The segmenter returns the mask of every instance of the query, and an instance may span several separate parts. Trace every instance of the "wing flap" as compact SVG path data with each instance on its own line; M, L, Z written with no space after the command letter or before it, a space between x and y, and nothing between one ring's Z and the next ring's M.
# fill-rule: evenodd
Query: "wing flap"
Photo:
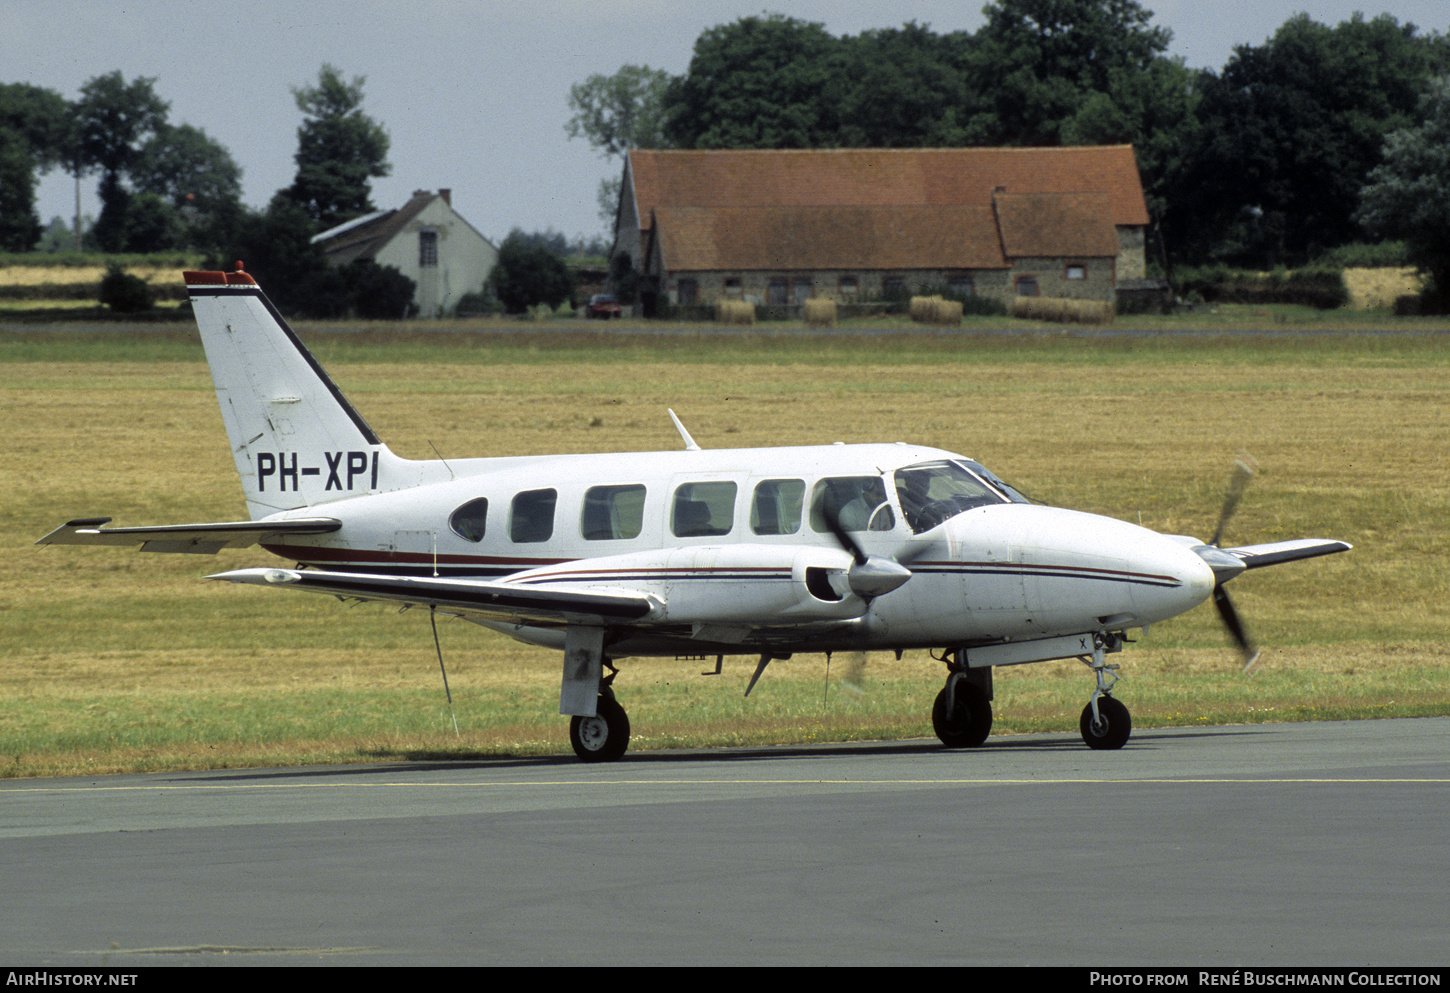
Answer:
M270 537L327 534L341 529L341 522L334 518L311 518L276 521L250 521L140 527L104 528L111 518L86 518L70 521L38 540L37 545L74 545L128 547L139 545L142 551L175 553L214 554L222 548L240 548L257 544Z
M364 600L375 600L433 607L465 617L526 624L629 623L644 621L656 612L657 602L647 595L627 592L532 587L495 581L408 577L375 574L271 568L254 568L221 573L208 578L236 583L283 588Z

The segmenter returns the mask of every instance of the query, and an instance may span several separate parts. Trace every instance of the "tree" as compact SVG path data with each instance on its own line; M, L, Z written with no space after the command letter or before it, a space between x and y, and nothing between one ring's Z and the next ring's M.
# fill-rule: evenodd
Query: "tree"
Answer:
M697 40L687 75L671 82L666 97L666 138L674 148L798 148L831 147L838 144L840 104L844 85L840 43L821 25L773 14L706 29Z
M75 107L76 140L73 166L77 174L94 169L101 172L99 192L103 207L92 232L99 245L105 251L124 251L128 246L128 227L132 220L131 192L122 182L140 156L142 147L165 125L169 104L155 93L155 78L139 77L127 84L119 70L90 79L81 89L81 98Z
M573 276L563 258L543 245L531 244L529 237L518 229L513 229L500 247L498 258L489 280L494 294L510 312L521 312L540 303L556 308L572 295L574 288Z
M1390 133L1384 145L1383 162L1370 172L1368 184L1362 189L1356 219L1375 235L1405 240L1411 261L1430 274L1440 310L1450 303L1450 76L1439 76L1431 81L1420 105L1422 124Z
M69 112L65 100L57 93L27 84L0 84L0 250L19 252L31 250L43 232L35 208L36 174L63 160L69 127Z
M840 80L830 88L841 87L836 143L844 147L949 147L963 144L966 136L963 126L963 111L971 102L962 68L964 50L971 40L961 33L938 37L928 27L912 22L900 28L868 31L840 41L843 70Z
M668 73L645 66L626 65L613 75L595 74L571 87L568 104L575 113L564 126L569 139L583 138L604 157L625 156L631 148L669 148L664 135L664 97L671 78ZM601 181L598 197L601 219L612 226L617 207L621 180L618 174Z
M1093 93L1111 96L1129 74L1145 72L1166 52L1172 32L1151 24L1152 13L1133 0L997 0L984 8L987 23L975 34L966 61L967 85L980 104L966 122L972 144L1035 146L1064 144L1063 128Z
M1184 184L1183 235L1193 255L1261 266L1308 261L1328 249L1355 240L1360 232L1353 218L1361 188L1380 157L1386 135L1414 123L1418 98L1430 76L1450 68L1440 39L1418 37L1415 28L1384 14L1368 22L1359 14L1331 29L1300 14L1283 23L1263 46L1239 46L1220 74L1205 76L1200 114L1203 131L1191 178Z
M598 152L607 157L626 154L630 148L667 148L664 136L664 94L672 78L668 73L645 66L625 65L612 76L595 74L571 87L568 103L574 114L564 126L569 138L584 138Z
M383 127L361 111L365 77L354 77L350 83L344 81L338 69L329 64L322 65L317 86L292 89L298 107L307 117L298 129L297 173L293 184L276 195L302 208L318 229L326 229L375 210L370 198L370 179L387 176L392 169L386 160L390 139Z

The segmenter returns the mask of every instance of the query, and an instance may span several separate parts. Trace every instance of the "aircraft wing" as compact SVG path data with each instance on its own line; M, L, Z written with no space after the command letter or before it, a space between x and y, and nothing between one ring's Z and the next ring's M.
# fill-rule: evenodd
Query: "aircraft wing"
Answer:
M1285 541L1221 549L1222 551L1243 561L1245 569L1254 569L1296 560L1316 557L1350 550L1352 546L1344 541L1319 539L1298 539Z
M638 622L655 613L659 603L648 595L626 591L612 592L555 587L545 588L496 581L414 577L339 572L309 569L251 568L212 575L211 579L332 595L347 599L390 601L404 604L435 607L448 613L478 619L541 625Z
M141 546L141 551L204 554L214 554L223 548L240 548L264 542L268 537L326 534L340 530L341 522L333 518L320 517L267 522L263 521L228 522L144 527L102 528L111 518L92 518L72 520L37 541L37 545Z

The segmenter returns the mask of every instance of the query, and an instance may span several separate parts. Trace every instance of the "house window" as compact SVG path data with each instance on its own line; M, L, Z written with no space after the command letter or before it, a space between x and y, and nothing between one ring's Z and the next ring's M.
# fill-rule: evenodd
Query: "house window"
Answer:
M680 305L692 305L697 302L698 294L698 285L695 279L679 279L677 286L677 300Z
M419 267L434 267L438 265L437 232L432 230L424 230L419 232Z
M1079 264L1070 264L1066 266L1065 277L1068 280L1084 280L1086 277L1086 269L1085 265Z
M1024 276L1016 278L1015 289L1016 296L1031 297L1037 297L1039 293L1037 278L1034 276Z
M789 285L787 280L783 278L775 278L768 281L766 305L773 306L784 306L788 304Z

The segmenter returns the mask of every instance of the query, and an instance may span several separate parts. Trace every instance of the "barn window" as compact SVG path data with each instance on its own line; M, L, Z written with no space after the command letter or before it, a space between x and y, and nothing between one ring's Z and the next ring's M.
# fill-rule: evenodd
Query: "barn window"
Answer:
M1017 278L1015 286L1015 292L1017 296L1030 297L1035 297L1039 295L1038 283L1035 276L1023 276Z
M969 276L959 275L951 278L948 284L948 290L954 297L963 298L973 296L975 290L973 277Z
M698 292L698 285L695 279L679 279L677 286L677 300L680 305L692 305L697 302Z
M1085 265L1079 264L1069 264L1066 268L1065 277L1069 280L1084 280L1086 277L1086 269Z
M839 293L842 297L849 298L854 298L858 294L859 286L857 277L853 276L841 276L839 283Z
M787 280L783 278L774 278L769 281L767 291L767 306L784 306L788 303L789 285Z

